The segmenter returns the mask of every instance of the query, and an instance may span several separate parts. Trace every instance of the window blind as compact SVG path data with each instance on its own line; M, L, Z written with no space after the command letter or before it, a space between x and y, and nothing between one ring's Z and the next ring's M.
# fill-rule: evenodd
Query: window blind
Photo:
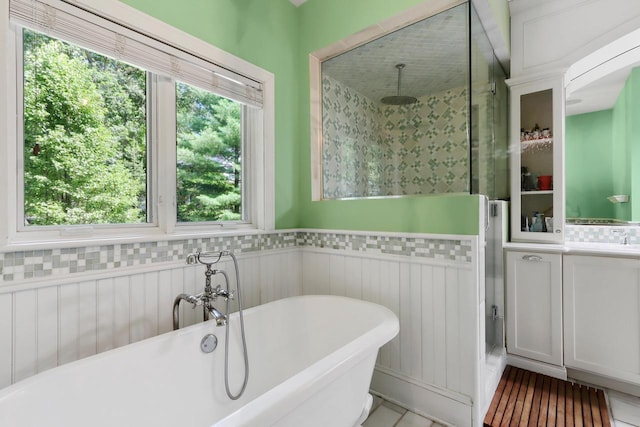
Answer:
M14 24L30 28L51 36L161 75L168 76L175 79L207 90L241 103L258 107L262 106L262 87L261 83L180 49L157 40L60 0L10 0L10 19Z

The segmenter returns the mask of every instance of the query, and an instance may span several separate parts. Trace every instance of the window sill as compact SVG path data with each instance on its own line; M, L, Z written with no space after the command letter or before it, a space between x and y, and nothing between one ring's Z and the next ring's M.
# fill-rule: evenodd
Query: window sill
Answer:
M98 246L168 241L236 235L240 236L244 235L261 234L269 232L269 230L260 229L251 224L234 224L221 226L213 224L208 226L196 225L189 225L177 227L173 232L167 233L162 231L156 227L142 228L125 228L114 230L98 230L82 235L53 236L49 234L26 232L7 241L0 248L0 253L4 253L61 248L91 247Z

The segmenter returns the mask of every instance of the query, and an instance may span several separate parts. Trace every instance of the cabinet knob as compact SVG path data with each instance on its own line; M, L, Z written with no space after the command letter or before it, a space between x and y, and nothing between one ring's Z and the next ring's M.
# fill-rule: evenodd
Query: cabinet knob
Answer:
M537 255L525 255L521 258L524 260L529 261L539 262L542 261L542 257L541 257Z

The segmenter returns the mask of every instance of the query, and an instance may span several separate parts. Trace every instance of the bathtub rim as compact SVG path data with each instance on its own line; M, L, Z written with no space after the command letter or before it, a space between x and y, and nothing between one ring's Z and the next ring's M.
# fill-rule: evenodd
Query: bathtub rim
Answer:
M369 306L375 306L384 318L385 322L380 322L372 329L309 366L304 370L293 375L266 392L247 402L240 410L246 407L266 395L280 389L294 379L299 381L306 377L301 374L309 375L308 369L320 364L316 370L326 366L326 372L332 372L358 357L365 358L366 350L370 352L379 348L398 334L399 328L399 322L397 316L389 309L380 304L349 297L330 295L300 295L275 300L246 309L258 311L266 310L275 305L281 305L299 299L336 299L349 300L356 305ZM131 346L138 346L168 340L172 337L193 333L194 329L204 328L215 324L215 320L204 321L176 330L167 332L86 357L45 370L0 389L0 406L5 401L11 399L14 394L18 394L31 387L37 387L39 383L47 381L52 377L62 375L66 372L84 366L96 363L103 359L111 358L120 353L130 351ZM348 350L354 353L348 358L340 356ZM239 314L235 311L231 315L231 321L235 321ZM238 411L233 412L222 418L219 422L229 417ZM374 341L373 338L377 336L377 331L381 334L379 339ZM278 395L277 391L270 396L274 397ZM330 363L336 363L332 370ZM214 326L218 331L223 329ZM300 390L308 390L308 387ZM348 366L353 366L354 362Z
M363 362L373 354L375 358L380 347L394 338L399 333L399 321L396 315L388 308L380 304L349 297L330 295L301 295L274 301L267 304L299 298L316 298L339 299L352 301L357 305L373 307L380 312L380 321L374 327L343 346L310 365L303 370L286 379L274 387L248 402L236 411L232 412L213 425L217 427L229 427L238 425L247 426L252 425L259 420L262 425L271 425L287 415L292 406L298 406L312 397L316 391L328 386L333 379L348 372L351 368Z

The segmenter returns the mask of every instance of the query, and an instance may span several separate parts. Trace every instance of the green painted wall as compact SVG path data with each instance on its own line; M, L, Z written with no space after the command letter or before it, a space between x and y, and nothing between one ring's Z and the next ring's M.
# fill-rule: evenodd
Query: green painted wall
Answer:
M628 124L628 143L630 147L630 164L633 165L630 169L631 181L632 188L630 200L631 210L631 221L640 221L640 68L635 68L631 73L630 77L627 82L627 88L629 97Z
M623 220L640 221L640 162L640 67L631 72L612 109L585 114L567 117L565 129L565 155L566 217L601 218L613 218ZM631 195L629 203L613 204L605 198L615 194Z
M267 70L275 74L276 84L276 227L280 229L297 227L339 229L464 234L478 234L478 196L454 195L338 201L311 202L308 54L416 5L425 0L310 0L297 9L287 0L184 0L177 2L150 0L122 0L127 4Z
M624 220L640 221L640 165L640 109L640 68L634 68L628 78L614 107L614 127L613 138L615 146L614 151L614 166L618 170L614 183L614 194L630 194L630 203L615 205L616 217Z
M613 185L612 194L630 194L631 190L631 185L629 169L629 156L627 140L627 96L626 92L623 88L613 108L613 119L612 140L613 144L612 151L612 161L615 166L615 173L613 176ZM622 220L630 220L631 216L631 205L627 203L613 205L614 213L613 217Z
M510 39L510 15L509 4L507 0L489 0L489 4L495 19L501 35L506 42L506 45L510 47L511 46Z
M614 218L614 206L606 198L613 194L612 131L613 109L571 116L566 117L565 132L565 162L566 214L567 218Z

